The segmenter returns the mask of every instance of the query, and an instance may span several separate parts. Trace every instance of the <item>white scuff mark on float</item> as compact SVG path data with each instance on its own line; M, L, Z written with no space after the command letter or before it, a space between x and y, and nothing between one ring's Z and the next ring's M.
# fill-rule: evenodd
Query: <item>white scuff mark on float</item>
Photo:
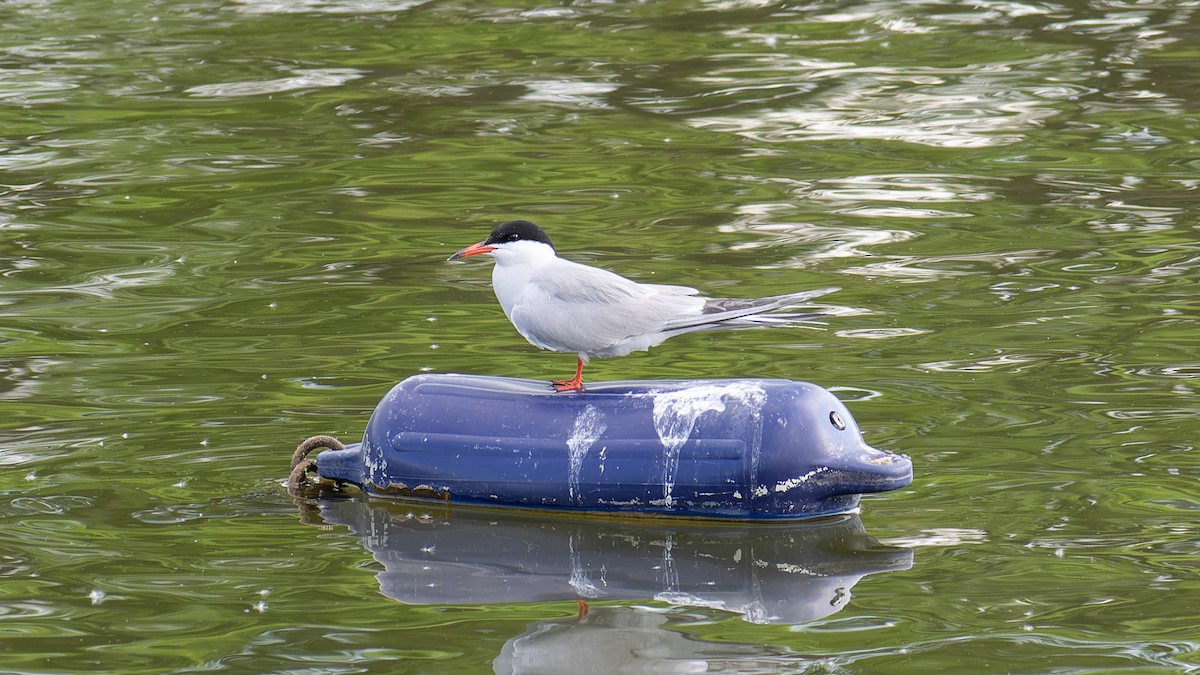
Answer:
M698 420L705 412L723 412L726 408L727 401L731 400L746 404L757 412L765 402L766 392L756 384L745 382L732 382L725 384L706 384L675 391L653 393L653 419L655 430L663 447L662 481L664 486L663 500L668 507L673 503L672 493L678 468L680 449L688 442Z
M775 568L780 571L791 574L801 574L814 577L827 577L831 575L825 574L808 568L790 563L776 563Z
M640 499L636 498L628 500L613 500L601 498L597 498L597 503L601 505L617 507L639 507L643 505L643 503Z
M579 478L585 456L607 428L606 417L600 409L593 405L588 404L576 419L571 433L566 442L569 462L568 473L569 498L576 503L579 497L578 490Z
M677 606L707 608L719 610L727 610L727 605L726 601L717 599L709 599L690 593L678 591L662 591L653 596L653 600Z
M673 535L667 532L663 544L663 551L661 567L662 571L662 584L664 588L664 593L678 592L680 584L679 579L679 572L676 566L673 554Z
M568 540L571 570L568 582L580 596L591 599L603 596L603 591L596 586L585 569L582 557L577 548L574 533Z
M387 463L384 454L384 449L377 444L373 443L368 439L364 439L362 446L362 455L367 475L371 481L378 485L385 485L387 482Z
M773 489L777 492L785 492L790 490L803 484L813 477L824 472L830 471L830 467L819 467L798 477L777 482ZM766 493L764 488L764 494Z

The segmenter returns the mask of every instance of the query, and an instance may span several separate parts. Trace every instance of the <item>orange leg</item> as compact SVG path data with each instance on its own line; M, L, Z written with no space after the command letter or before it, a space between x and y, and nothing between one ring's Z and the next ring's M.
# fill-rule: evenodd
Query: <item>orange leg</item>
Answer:
M582 373L584 366L584 360L580 357L578 360L576 373L573 379L559 380L555 380L550 383L557 392L574 391L582 391L584 387L582 379Z
M579 608L576 620L582 620L588 614L589 608L588 604L582 599L577 599L578 606Z

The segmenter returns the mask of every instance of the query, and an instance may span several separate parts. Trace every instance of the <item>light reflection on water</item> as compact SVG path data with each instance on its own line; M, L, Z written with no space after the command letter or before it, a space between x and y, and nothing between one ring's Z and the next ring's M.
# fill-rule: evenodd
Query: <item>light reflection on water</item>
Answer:
M502 671L562 663L563 644L661 645L666 656L651 664L635 647L621 651L633 666L803 671L1184 670L1200 664L1192 617L1197 416L1196 158L1195 8L1186 3L818 3L735 2L481 6L377 0L199 2L176 4L13 3L0 12L0 396L6 412L0 434L0 645L13 672L150 672L217 667L250 672L295 668ZM278 483L295 440L322 431L353 438L390 384L415 372L474 372L527 377L561 376L572 359L528 347L494 305L485 269L444 266L443 258L509 217L528 217L548 227L564 255L651 282L681 282L717 294L746 296L837 284L838 315L814 330L683 336L651 352L592 364L597 379L746 375L814 380L846 397L871 443L913 456L917 479L910 489L866 500L862 517L871 536L913 554L913 567L861 578L836 613L762 625L666 585L602 601L581 621L569 591L535 602L402 605L378 593L387 566L340 525L325 531L301 523ZM662 566L664 536L627 535L622 561L641 574ZM605 528L578 525L575 541L598 541Z
M365 76L363 72L352 69L298 69L292 77L260 81L252 81L196 85L188 88L183 92L197 97L228 98L247 96L270 95L301 90L306 90L324 87L335 87Z

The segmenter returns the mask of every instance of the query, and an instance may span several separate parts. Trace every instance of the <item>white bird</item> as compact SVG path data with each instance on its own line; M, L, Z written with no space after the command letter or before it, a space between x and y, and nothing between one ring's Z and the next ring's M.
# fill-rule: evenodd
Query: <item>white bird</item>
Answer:
M696 331L769 325L786 325L813 318L813 315L776 314L764 317L763 313L795 307L812 299L839 290L835 287L754 299L706 298L696 289L682 286L639 283L608 271L559 258L549 236L540 227L528 221L518 220L499 224L485 240L456 252L449 260L490 253L495 261L492 283L496 297L513 326L532 344L544 349L578 354L577 370L573 378L551 382L556 391L582 391L582 371L589 358L619 356L653 347L673 336Z

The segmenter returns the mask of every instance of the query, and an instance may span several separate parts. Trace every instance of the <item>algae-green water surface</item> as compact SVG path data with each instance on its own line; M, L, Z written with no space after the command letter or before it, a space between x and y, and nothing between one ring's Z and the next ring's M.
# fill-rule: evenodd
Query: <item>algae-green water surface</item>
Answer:
M492 2L377 0L203 0L136 2L22 0L0 6L0 671L18 673L293 672L297 673L654 672L1174 672L1200 668L1200 460L1200 301L1200 8L1195 3L1111 0L1031 2ZM840 285L830 301L850 310L820 330L763 330L680 336L647 353L592 362L592 380L777 376L819 383L845 399L871 444L911 456L917 476L910 488L864 499L861 520L773 530L544 518L353 502L301 509L281 486L291 448L307 434L360 435L372 408L394 382L420 372L464 372L548 379L570 375L574 358L532 348L508 324L489 290L489 264L445 263L445 257L513 217L542 223L565 256L645 281L690 284L711 295L748 296ZM707 560L753 576L744 587L687 587ZM450 555L477 556L477 575L430 579ZM573 599L594 598L584 616Z

